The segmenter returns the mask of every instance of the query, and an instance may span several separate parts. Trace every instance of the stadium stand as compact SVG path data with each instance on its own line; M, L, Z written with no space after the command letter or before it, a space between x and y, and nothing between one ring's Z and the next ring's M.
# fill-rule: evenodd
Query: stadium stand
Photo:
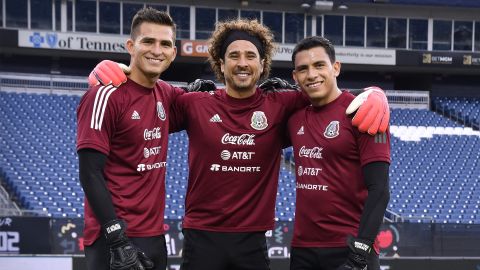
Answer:
M480 127L480 99L476 98L454 98L438 97L434 99L432 106L434 110L444 115L465 125L473 128L479 131Z

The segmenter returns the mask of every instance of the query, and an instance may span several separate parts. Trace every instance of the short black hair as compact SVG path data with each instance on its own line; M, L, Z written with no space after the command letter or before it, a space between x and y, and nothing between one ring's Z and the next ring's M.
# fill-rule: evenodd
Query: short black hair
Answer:
M319 36L311 36L313 37L308 37L300 41L295 47L292 54L292 62L295 66L295 62L296 54L301 51L308 50L312 48L319 47L323 47L328 55L331 62L332 63L336 62L335 51L333 44L327 39L323 37Z
M131 25L131 39L135 40L140 25L145 22L151 23L168 26L172 27L173 33L173 40L175 43L176 34L175 36L176 30L176 25L170 15L164 11L160 11L150 7L140 9L134 16Z

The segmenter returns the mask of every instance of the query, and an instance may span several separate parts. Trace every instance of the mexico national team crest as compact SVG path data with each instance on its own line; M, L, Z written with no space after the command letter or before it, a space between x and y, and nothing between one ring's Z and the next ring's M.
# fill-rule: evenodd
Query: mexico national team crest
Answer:
M157 107L156 105L157 111L157 115L163 122L166 118L166 115L165 110L163 106L162 102L157 102Z
M264 112L262 111L254 111L251 120L251 127L255 129L256 130L261 130L265 129L268 125L267 119Z
M326 128L324 134L325 137L330 139L333 138L337 137L339 134L339 121L331 121L327 127Z

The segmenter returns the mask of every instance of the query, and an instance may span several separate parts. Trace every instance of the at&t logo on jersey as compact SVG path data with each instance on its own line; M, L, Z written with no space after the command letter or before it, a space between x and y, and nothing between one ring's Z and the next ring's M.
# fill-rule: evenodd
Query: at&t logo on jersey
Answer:
M311 168L300 166L298 166L297 172L298 176L318 176L319 172L323 170L320 168Z
M325 137L330 139L333 138L337 137L339 134L339 121L331 121L327 127L326 128L324 134Z
M256 152L245 152L235 151L231 153L231 152L227 150L223 150L220 155L220 157L224 160L234 159L237 160L250 160L255 153Z
M253 134L232 135L229 134L231 133L225 133L221 140L222 144L244 145L255 145L254 139L255 135Z
M145 158L149 158L151 156L158 155L160 152L161 146L157 146L157 147L148 148L144 148L144 156Z
M262 111L255 111L252 116L251 119L251 127L255 129L256 130L261 130L265 129L268 125L268 122L264 112Z
M300 150L299 151L299 157L303 157L315 159L322 159L322 152L323 148L321 147L306 148L306 146L302 146Z

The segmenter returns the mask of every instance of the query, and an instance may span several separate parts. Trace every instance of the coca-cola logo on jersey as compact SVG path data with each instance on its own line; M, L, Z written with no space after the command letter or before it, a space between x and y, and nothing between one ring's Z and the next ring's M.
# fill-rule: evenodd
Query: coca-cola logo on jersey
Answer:
M254 139L255 135L253 134L232 135L229 134L231 133L226 133L222 138L221 142L224 144L244 145L255 145Z
M149 140L160 139L161 137L161 131L160 127L156 127L150 130L146 129L144 131L144 140L149 141Z
M303 145L299 151L299 156L302 157L317 159L322 159L322 152L323 148L319 147L307 148L304 146Z

